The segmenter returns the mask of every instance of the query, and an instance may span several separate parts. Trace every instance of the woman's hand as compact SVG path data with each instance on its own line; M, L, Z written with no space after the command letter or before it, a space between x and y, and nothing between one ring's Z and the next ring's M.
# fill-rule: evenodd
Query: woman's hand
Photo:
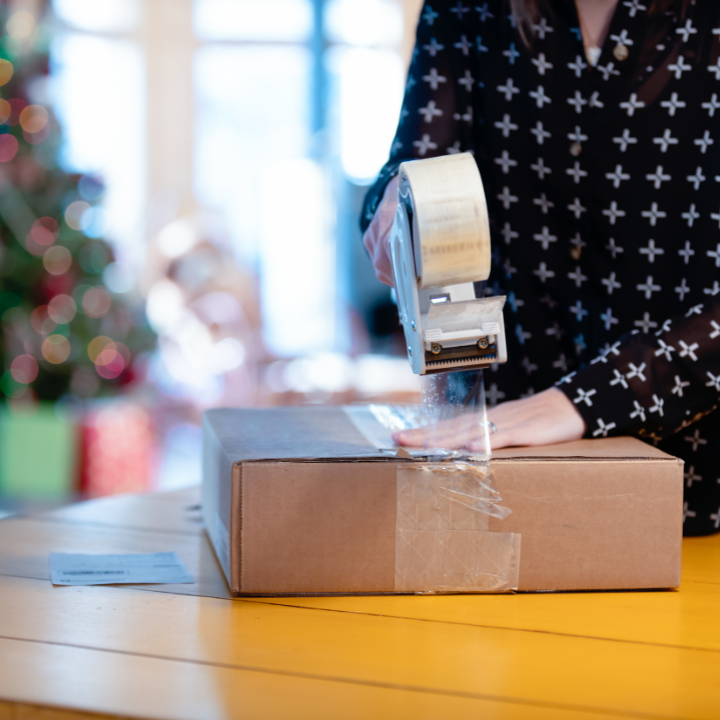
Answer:
M581 415L564 393L556 388L551 388L535 395L521 400L507 402L488 410L488 418L497 428L497 432L490 435L492 450L510 446L530 446L560 443L580 439L586 431L586 425ZM481 452L485 450L483 437L484 431L477 423L477 418L469 414L430 427L398 432L392 436L399 445L418 447L439 447L450 449L465 447L472 451Z
M393 282L392 270L389 247L389 238L398 203L397 198L398 178L396 175L386 187L382 200L372 220L363 237L364 244L370 255L378 279L385 284L392 286Z

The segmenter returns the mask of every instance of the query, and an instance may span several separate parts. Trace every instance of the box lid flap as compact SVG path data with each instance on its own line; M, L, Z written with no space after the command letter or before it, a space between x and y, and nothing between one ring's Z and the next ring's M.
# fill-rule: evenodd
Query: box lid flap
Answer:
M261 409L235 409L225 408L209 410L205 414L206 420L214 431L225 453L232 462L259 460L307 459L334 459L338 458L387 460L395 458L393 453L383 452L371 446L365 438L355 427L340 407L324 406L304 406Z

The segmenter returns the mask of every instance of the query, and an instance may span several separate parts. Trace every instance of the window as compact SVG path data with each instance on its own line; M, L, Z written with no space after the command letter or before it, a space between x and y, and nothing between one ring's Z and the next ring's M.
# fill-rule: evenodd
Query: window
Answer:
M398 117L406 62L419 4L418 0L103 0L54 0L54 7L62 29L52 47L53 75L50 94L65 129L64 165L69 169L102 176L107 187L103 212L91 229L115 244L119 258L139 276L146 259L146 249L164 226L181 216L208 216L219 235L227 237L237 263L259 276L265 343L282 357L322 350L344 350L349 347L347 305L386 291L376 287L367 267L357 268L357 202L386 157Z

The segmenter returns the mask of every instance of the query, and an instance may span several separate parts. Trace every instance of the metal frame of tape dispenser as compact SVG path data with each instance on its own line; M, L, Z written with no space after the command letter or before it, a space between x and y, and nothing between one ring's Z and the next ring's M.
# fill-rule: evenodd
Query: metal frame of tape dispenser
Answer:
M406 339L408 356L414 373L421 375L455 370L487 367L493 363L506 361L507 355L503 316L504 296L476 298L474 283L482 283L483 291L490 272L491 258L489 225L484 190L475 159L468 153L464 153L402 163L399 169L398 207L390 235L391 259L400 319Z

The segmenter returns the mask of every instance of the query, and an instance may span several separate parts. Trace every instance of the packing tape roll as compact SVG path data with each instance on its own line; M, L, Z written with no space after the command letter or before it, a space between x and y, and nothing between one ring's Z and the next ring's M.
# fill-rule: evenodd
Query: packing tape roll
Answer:
M416 271L420 288L438 287L487 280L490 273L491 255L489 223L483 185L475 160L468 152L403 163L399 167L399 200L411 205Z

